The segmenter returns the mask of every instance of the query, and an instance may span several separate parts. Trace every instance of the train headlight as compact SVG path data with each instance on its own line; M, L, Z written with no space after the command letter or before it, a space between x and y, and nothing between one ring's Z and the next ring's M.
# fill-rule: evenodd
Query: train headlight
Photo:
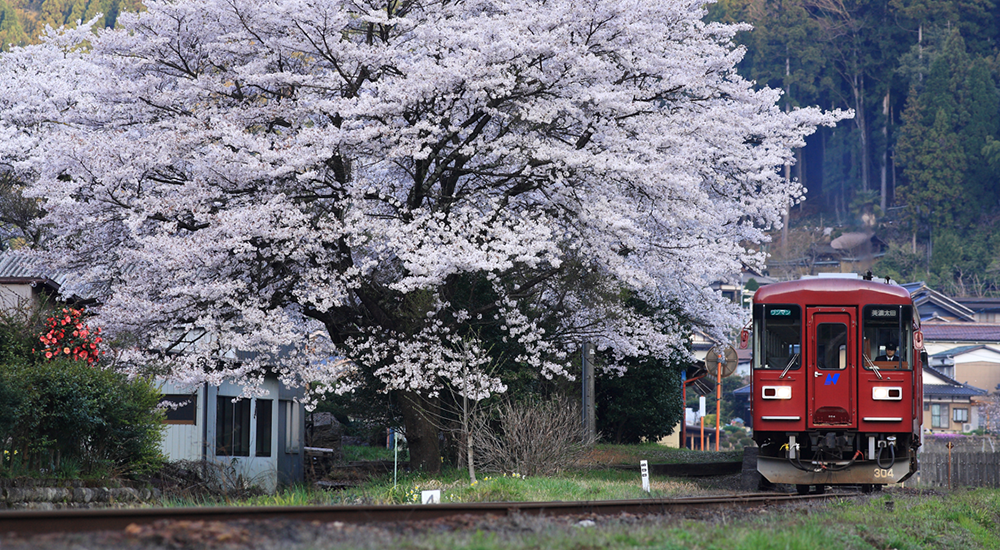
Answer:
M872 388L872 396L873 400L896 401L901 401L902 397L902 387L897 387L877 386Z
M762 386L762 399L775 399L786 400L791 399L792 389L790 386Z

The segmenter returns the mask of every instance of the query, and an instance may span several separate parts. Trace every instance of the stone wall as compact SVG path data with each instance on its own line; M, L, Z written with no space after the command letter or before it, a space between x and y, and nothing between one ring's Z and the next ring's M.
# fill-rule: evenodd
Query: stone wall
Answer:
M3 486L0 486L0 510L50 510L55 509L111 507L124 505L131 506L142 503L158 503L161 496L159 489L124 487L89 487L80 482L65 482L47 483L43 480L4 480Z

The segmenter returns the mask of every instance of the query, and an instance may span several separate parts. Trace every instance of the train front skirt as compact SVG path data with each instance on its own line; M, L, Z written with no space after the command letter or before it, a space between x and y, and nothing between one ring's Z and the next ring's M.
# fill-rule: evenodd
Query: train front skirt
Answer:
M811 485L849 485L862 484L885 485L899 483L906 480L916 469L909 457L900 457L895 460L890 468L882 468L873 461L856 462L852 464L831 462L832 463L816 464L803 459L800 464L794 463L787 458L758 456L757 470L769 481L776 484Z

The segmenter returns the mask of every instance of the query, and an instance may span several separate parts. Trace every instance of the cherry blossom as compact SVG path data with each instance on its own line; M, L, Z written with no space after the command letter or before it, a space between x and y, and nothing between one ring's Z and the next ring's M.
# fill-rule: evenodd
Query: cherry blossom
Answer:
M681 318L694 321L721 339L739 322L739 310L708 287L764 260L755 247L804 193L798 182L786 182L777 171L818 125L832 125L850 113L777 109L778 90L756 88L733 69L743 54L731 38L747 26L703 23L704 1L566 0L353 1L333 0L151 0L140 14L120 14L115 30L52 30L44 43L0 55L0 156L33 179L30 194L44 201L51 236L43 254L102 295L101 322L109 334L133 333L141 342L130 359L148 359L148 350L174 350L172 376L191 383L231 376L252 385L264 368L277 369L286 381L348 390L350 368L371 370L386 390L432 397L447 384L479 397L505 390L496 362L527 364L546 377L572 376L574 350L584 338L621 356L667 355L684 345ZM647 311L628 306L624 295L651 305ZM412 445L423 444L408 418Z

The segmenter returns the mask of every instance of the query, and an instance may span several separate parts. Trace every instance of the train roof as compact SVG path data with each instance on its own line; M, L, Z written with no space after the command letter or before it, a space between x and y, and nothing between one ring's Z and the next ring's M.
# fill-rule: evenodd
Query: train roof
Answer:
M786 303L829 304L842 304L863 302L868 303L898 303L909 304L913 302L908 291L901 286L856 278L834 278L818 277L771 284L759 288L754 296L754 303Z

